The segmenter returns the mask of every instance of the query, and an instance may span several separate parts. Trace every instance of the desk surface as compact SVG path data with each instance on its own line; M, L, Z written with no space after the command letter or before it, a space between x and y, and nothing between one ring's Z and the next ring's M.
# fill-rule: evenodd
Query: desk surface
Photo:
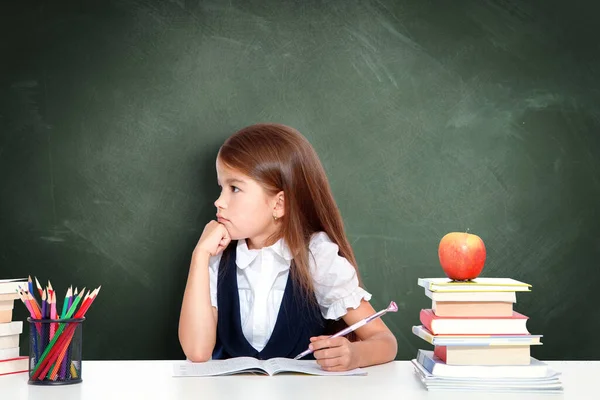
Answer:
M250 399L254 398L271 399L377 399L441 399L445 400L496 399L598 399L598 392L594 393L600 374L600 361L548 361L549 366L561 373L565 391L561 394L516 394L452 392L427 392L414 374L412 365L407 361L399 361L367 368L368 376L323 377L298 375L280 375L271 377L258 375L241 375L214 377L172 377L172 361L84 361L81 384L52 387L27 385L27 373L0 377L0 399L27 400L156 399Z

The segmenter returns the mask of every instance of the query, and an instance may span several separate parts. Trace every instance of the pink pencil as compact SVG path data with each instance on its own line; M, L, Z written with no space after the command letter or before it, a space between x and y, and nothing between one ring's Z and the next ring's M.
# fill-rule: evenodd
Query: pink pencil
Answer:
M29 302L26 298L24 292L23 294L23 289L20 288L20 286L19 286L19 290L17 290L17 294L18 293L21 300L24 304L29 312L31 316L31 318L35 319L35 314Z
M51 300L51 307L50 318L53 319L57 319L56 300L56 296L54 291L52 291ZM52 339L56 331L57 327L57 323L51 323L50 330L50 339Z

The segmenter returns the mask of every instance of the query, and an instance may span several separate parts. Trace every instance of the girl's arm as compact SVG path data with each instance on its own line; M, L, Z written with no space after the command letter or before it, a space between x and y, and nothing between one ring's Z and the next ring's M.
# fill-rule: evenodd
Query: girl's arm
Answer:
M359 366L367 366L389 362L395 359L397 352L397 341L394 335L385 324L380 317L354 331L360 340L350 344L357 356ZM376 312L369 302L363 301L357 309L349 309L347 314L342 318L349 326L375 313Z
M193 253L181 309L178 334L181 346L186 356L190 361L201 362L211 359L216 340L217 309L211 305L210 293L209 260L211 255L220 254L231 240L225 227L214 220L207 224L201 237Z
M209 282L209 269L208 265L210 256L207 252L193 255L191 263L181 309L179 327L179 339L183 350L186 356L190 361L199 362L207 361L211 358L216 339L217 309L211 305Z
M381 318L378 318L356 330L355 332L359 340L355 342L350 342L345 337L329 338L325 336L311 338L311 345L315 351L314 356L323 369L330 371L339 371L385 363L395 359L397 352L397 340ZM376 312L369 302L363 300L357 309L349 309L343 317L345 323L349 326L371 315Z

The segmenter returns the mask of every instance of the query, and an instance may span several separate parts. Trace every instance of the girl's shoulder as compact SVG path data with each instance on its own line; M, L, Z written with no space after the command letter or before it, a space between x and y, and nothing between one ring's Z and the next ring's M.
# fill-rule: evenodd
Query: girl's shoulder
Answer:
M320 231L313 234L309 243L309 262L313 276L317 277L326 271L332 272L341 268L342 271L354 270L354 267L349 263L345 257L339 255L339 246L324 232Z
M336 320L346 314L349 308L356 309L363 299L368 302L372 295L360 286L356 268L344 257L339 254L339 246L331 240L325 232L317 232L311 237L310 244L309 260L310 268L316 300L320 306L323 317L327 319Z
M312 250L317 249L324 244L326 245L324 246L332 245L337 246L324 231L319 231L312 234L309 244L309 249Z

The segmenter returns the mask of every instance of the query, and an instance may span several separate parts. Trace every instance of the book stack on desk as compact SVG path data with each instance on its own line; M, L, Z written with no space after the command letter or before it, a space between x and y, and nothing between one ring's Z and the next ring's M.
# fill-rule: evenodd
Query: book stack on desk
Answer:
M530 334L526 326L528 317L514 310L517 292L529 292L531 285L508 278L481 278L470 281L452 281L446 278L420 278L418 282L432 302L432 308L420 310L421 325L413 326L412 332L433 346L433 350L419 349L416 358L412 360L415 371L428 390L514 391L541 392L563 391L558 373L549 369L547 365L531 356L531 346L541 345L541 335Z
M0 376L10 374L24 372L28 371L28 356L20 356L19 338L23 328L23 321L13 321L13 312L15 300L20 298L17 292L18 285L27 286L26 280L22 279L20 280L0 280Z

